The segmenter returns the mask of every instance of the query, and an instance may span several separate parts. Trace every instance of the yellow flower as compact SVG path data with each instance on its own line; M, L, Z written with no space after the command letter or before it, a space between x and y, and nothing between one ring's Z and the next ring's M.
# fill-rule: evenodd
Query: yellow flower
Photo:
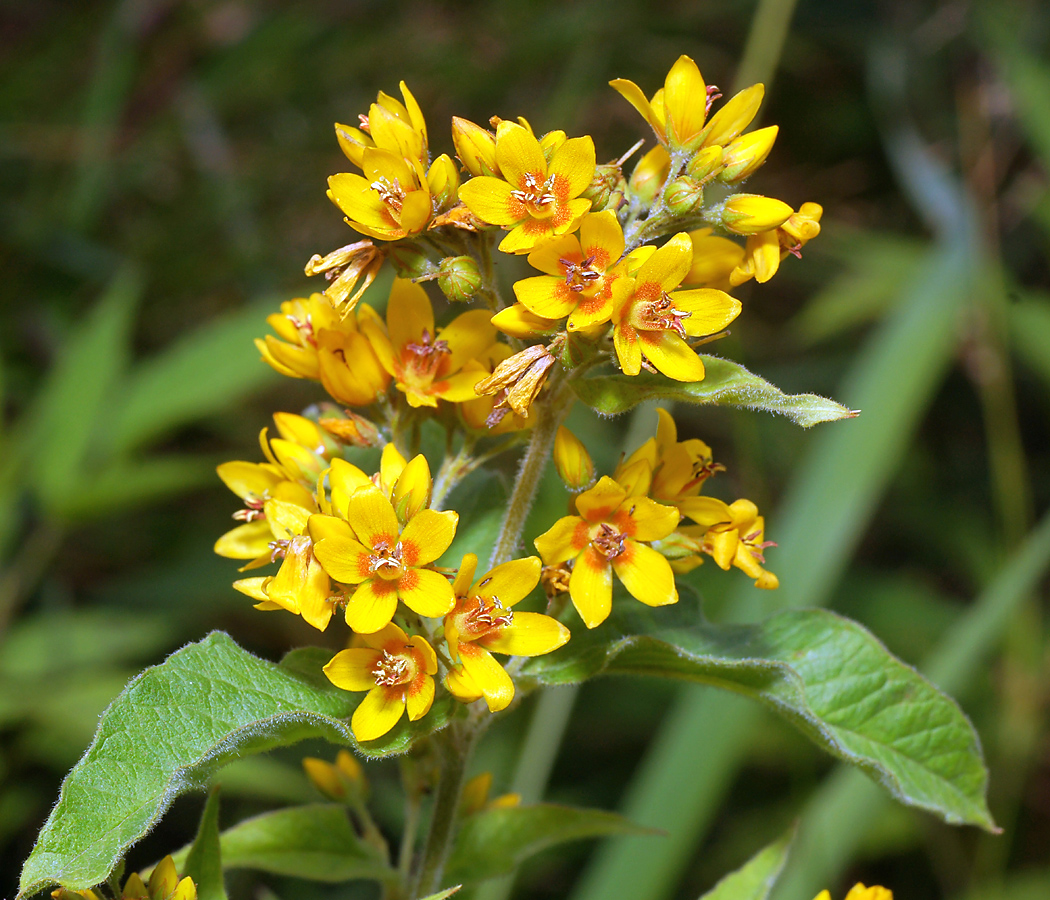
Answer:
M592 138L585 137L566 140L554 151L548 164L540 143L529 130L515 123L504 121L497 127L496 158L502 177L478 176L465 183L459 191L460 198L474 215L486 222L511 229L499 246L500 251L519 254L531 251L542 238L574 231L592 204L578 196L589 187L595 170L595 152Z
M492 657L492 652L517 656L535 656L548 653L564 645L570 638L568 629L552 617L537 613L524 612L514 613L512 607L526 597L539 582L541 565L538 557L511 560L496 567L474 582L478 558L473 554L466 554L453 587L456 599L456 607L444 618L444 634L452 660L459 660L467 677L485 699L491 712L507 708L514 695L514 683L502 666Z
M367 117L361 116L361 129L336 123L335 128L338 142L346 157L360 168L364 168L364 153L367 148L378 147L394 152L408 160L415 160L425 167L428 157L428 146L426 125L420 107L403 81L399 84L404 103L381 91L378 95L376 103L372 104Z
M728 238L714 235L711 228L703 228L689 233L692 244L693 258L689 271L683 280L684 284L725 290L737 284L731 278L735 270L741 265L745 258L745 248L738 243Z
M664 557L645 543L666 537L676 528L680 515L675 508L661 505L646 497L630 496L627 490L611 478L603 476L594 487L576 497L576 507L581 515L563 517L534 542L547 566L574 560L569 586L570 597L588 628L594 628L607 618L611 609L613 571L633 597L652 607L678 602L672 569Z
M775 589L780 585L777 576L761 567L765 562L763 551L769 546L777 546L774 542L764 540L764 519L753 502L742 498L731 504L710 497L694 497L682 510L704 529L700 549L711 557L723 571L735 565L755 581L756 588ZM696 531L687 527L681 530L687 535L695 535Z
M438 399L459 402L476 398L474 387L486 374L477 359L495 342L496 330L490 321L490 312L478 309L463 313L442 329L436 330L431 302L422 287L407 280L395 279L388 302L385 329L378 319L362 321L361 326L368 337L383 368L395 379L396 387L405 394L410 406L438 406Z
M321 329L316 339L320 381L328 393L339 402L349 406L366 406L375 402L386 390L391 380L390 375L382 365L372 342L367 335L382 330L382 321L368 304L362 304L355 314L351 312L344 320L344 325L352 322L355 328Z
M422 163L415 159L409 160L395 152L376 147L363 149L362 167L365 177L352 173L340 173L329 178L328 196L346 215L347 224L364 235L381 240L392 241L423 232L430 221L433 211L430 188Z
M761 284L769 280L777 273L781 261L790 254L800 258L802 246L820 233L820 221L823 211L820 205L808 202L803 204L797 212L791 214L778 228L750 235L747 240L746 251L729 276L731 285L741 284L753 277Z
M316 292L308 298L298 298L281 303L280 312L269 315L266 321L279 337L268 335L263 339L255 339L256 346L265 361L280 373L289 377L319 380L320 372L317 354L316 334L322 329L338 329L342 327L339 316L328 297ZM347 328L356 330L356 323L350 318Z
M359 640L366 645L339 651L324 668L325 675L337 686L348 691L369 691L355 710L351 720L352 731L359 741L375 740L390 731L406 711L411 722L426 716L432 704L435 692L433 675L437 672L437 658L430 644L421 636L409 636L395 624L390 623L374 633L362 635Z
M528 255L528 263L546 274L516 282L513 287L518 300L526 309L541 317L554 320L569 316L567 326L570 331L609 321L612 311L612 286L623 273L616 265L625 250L624 236L614 211L587 214L581 223L579 237L566 235L543 242Z
M635 495L646 495L660 503L676 506L683 515L688 515L689 504L699 493L705 480L725 468L714 461L710 447L699 439L677 441L677 427L673 418L666 410L658 409L657 437L650 439L620 464L612 477L626 488L629 477L633 474L634 485L628 491Z
M676 61L667 74L664 85L651 99L647 99L639 86L628 79L615 79L609 83L648 121L660 143L676 149L695 150L700 144L710 96L710 92L696 64L690 57L683 55Z
M893 896L892 891L886 888L879 886L867 887L861 883L857 883L851 889L846 896L845 900L892 900ZM831 896L829 891L825 889L813 900L831 900Z
M614 285L613 337L616 353L622 370L629 375L639 374L645 359L651 367L676 380L690 382L702 380L705 373L703 364L685 339L714 334L726 328L740 312L740 302L721 291L712 289L697 289L673 292L689 271L693 260L692 245L688 234L680 233L650 255L640 267L635 278L621 278Z
M333 493L333 509L338 515L312 515L308 530L315 543L314 552L326 572L339 583L357 586L346 605L346 622L357 633L375 633L392 620L399 599L419 615L430 617L446 615L454 605L453 589L445 577L430 567L452 543L459 517L455 512L439 512L426 508L431 489L430 470L423 456L418 456L398 474L390 497L371 484L360 487L347 496L344 508Z

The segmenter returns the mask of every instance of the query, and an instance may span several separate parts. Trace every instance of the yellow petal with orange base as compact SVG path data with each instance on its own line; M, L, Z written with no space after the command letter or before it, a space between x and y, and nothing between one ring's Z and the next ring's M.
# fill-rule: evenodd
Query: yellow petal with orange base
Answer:
M464 668L481 691L491 712L496 712L506 708L514 698L514 683L506 671L487 650L473 643L461 643L459 649L461 662Z
M590 629L598 626L607 618L611 610L612 592L612 568L608 560L593 547L588 545L576 559L569 584L570 598L585 624Z

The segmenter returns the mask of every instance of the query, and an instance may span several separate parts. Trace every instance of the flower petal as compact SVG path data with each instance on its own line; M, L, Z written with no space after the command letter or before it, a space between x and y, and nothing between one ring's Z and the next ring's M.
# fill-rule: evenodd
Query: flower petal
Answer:
M633 526L633 532L632 537L639 541L650 541L663 539L669 535L677 528L680 518L679 509L661 504L647 497L637 497L632 502L631 518Z
M315 515L310 517L309 532L314 542L314 554L327 573L335 580L345 584L358 584L372 577L370 560L371 551L359 542L347 523L333 516Z
M560 260L565 259L578 263L584 258L581 248L580 242L575 235L567 234L549 240L536 247L528 256L528 261L531 266L548 275L554 276L560 280L564 278L564 267Z
M568 139L554 154L550 162L549 173L563 177L567 186L567 198L575 198L587 188L594 177L596 156L593 140L590 136Z
M739 301L720 290L702 288L675 292L670 295L676 309L689 313L688 317L682 319L682 324L687 334L694 337L704 336L717 333L727 327L740 313L742 307Z
M448 368L444 371L453 371L460 369L470 361L479 357L489 348L496 338L496 328L491 323L492 314L489 310L477 309L460 314L437 334L448 346L450 353L448 359Z
M347 520L360 540L367 548L374 549L381 543L392 548L398 541L400 528L391 503L379 489L373 486L367 486L356 491L349 499L347 511Z
M351 721L351 728L358 741L367 741L377 739L391 730L401 717L405 709L405 703L400 689L394 689L381 686L377 686L372 688L354 712Z
M421 671L409 686L406 695L406 707L409 719L413 721L417 721L429 712L435 695L435 684L432 676Z
M427 617L440 617L452 610L455 604L455 600L451 584L444 576L430 569L409 569L397 582L397 593L405 604L418 614Z
M733 96L711 119L703 130L702 139L705 145L717 145L724 146L742 132L752 121L760 108L764 95L764 85L760 83L744 89Z
M666 75L664 90L664 103L669 135L673 134L680 146L695 146L700 142L696 139L702 131L706 114L707 92L704 80L695 62L688 56L682 54Z
M592 524L608 519L627 497L627 490L609 476L603 476L594 487L580 494L576 499L576 507L583 518Z
M542 565L539 557L531 556L526 558L514 559L501 564L492 569L472 587L471 596L482 598L487 601L497 600L505 607L511 607L526 597L538 584Z
M666 558L647 545L628 539L625 543L625 550L611 562L613 570L632 596L649 606L659 606L671 604L678 601L673 572Z
M691 240L687 232L681 232L655 251L641 266L637 275L637 283L652 282L659 283L663 291L668 292L679 286L691 268L693 256Z
M423 566L435 561L448 549L455 535L458 521L458 514L452 511L439 511L428 509L422 509L409 520L402 533L401 538L405 564L409 566Z
M569 629L552 617L540 613L520 612L515 614L512 624L482 638L477 642L491 651L517 656L536 656L548 653L564 645L570 638Z
M609 210L590 214L581 223L579 240L582 252L585 257L595 256L594 266L607 270L621 258L625 248L625 241L623 232L615 213Z
M341 458L336 458L331 461L328 477L331 493L331 501L332 509L338 516L345 518L350 496L359 489L371 485L370 479L361 469ZM321 539L315 536L315 540Z
M638 85L627 79L615 79L609 84L622 96L648 121L661 143L666 140L662 121L657 117L644 93Z
M542 184L547 176L547 164L538 141L528 130L513 122L502 121L497 128L496 153L496 160L502 174L511 188L522 189L525 176L531 173Z
M576 556L589 542L587 522L579 516L566 516L555 522L553 526L533 541L545 564L552 565L563 562Z
M590 629L600 625L608 616L611 610L612 590L612 568L608 560L593 547L589 546L577 557L570 579L570 597L586 626Z
M627 322L623 321L614 327L614 346L620 366L623 373L631 376L638 375L641 369L642 352L636 329Z
M419 512L428 506L432 488L431 475L428 462L423 454L418 454L404 466L396 477L392 492L391 501L400 522L408 522Z
M514 697L514 684L508 673L504 669L487 650L472 643L460 643L460 657L466 671L482 692L490 711L495 712L506 708Z
M526 209L511 194L513 188L504 180L490 176L479 176L469 180L460 187L459 198L475 216L487 223L503 226L514 225L527 215Z
M378 650L366 647L346 649L338 652L322 669L333 684L345 690L354 691L369 691L377 685L373 671L381 654Z
M386 315L390 338L395 354L400 354L406 343L419 342L424 330L432 337L436 334L432 305L425 291L421 286L406 279L395 278L390 293Z
M683 382L696 382L702 380L705 374L704 366L694 350L675 333L668 331L655 332L651 331L638 331L638 337L641 351L656 369L668 377Z
M375 578L361 584L348 601L345 613L346 622L352 630L360 634L370 634L378 631L390 623L397 609L398 594L394 583Z
M213 549L216 554L230 559L254 559L268 552L269 544L273 537L269 522L265 519L239 525L222 535L216 542Z
M535 276L514 283L513 290L519 302L530 311L537 315L550 319L558 319L567 315L574 310L580 296L569 289L564 279L551 276Z

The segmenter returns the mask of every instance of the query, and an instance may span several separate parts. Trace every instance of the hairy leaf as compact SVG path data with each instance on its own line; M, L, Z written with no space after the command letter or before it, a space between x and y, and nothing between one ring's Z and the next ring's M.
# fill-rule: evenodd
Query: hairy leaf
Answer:
M985 804L987 776L977 735L957 704L909 666L892 656L874 636L857 623L824 610L788 610L755 625L704 625L654 634L578 633L562 650L529 661L522 671L544 684L576 683L599 673L656 675L710 684L754 697L788 719L828 752L862 769L900 801L934 813L951 823L970 823L992 830L996 829Z
M380 858L379 853L359 838L349 820L346 807L338 804L319 803L282 809L245 820L222 833L220 843L224 869L244 868L324 882L339 882L353 879L394 880L398 874ZM177 864L186 851L175 856Z
M257 658L237 646L226 634L216 632L170 656L165 662L136 676L104 713L92 745L63 782L59 800L45 824L21 875L20 897L56 882L75 891L103 882L126 850L150 829L179 794L204 787L213 773L230 760L312 738L323 738L335 743L355 746L366 756L381 756L405 752L416 739L446 724L449 706L438 702L428 715L414 724L404 718L383 738L361 745L355 742L346 719L365 695L345 692L331 685L320 670L331 653L315 647L292 652L279 666Z
M525 860L548 847L569 841L593 837L621 834L655 834L653 830L637 826L617 813L541 803L517 807L487 809L468 816L462 821L445 873L445 880L457 883L472 884L511 873Z
M702 896L699 900L766 900L784 867L794 836L794 828L785 835L759 852L740 868L725 876L713 889Z
M823 422L855 417L858 413L828 399L812 394L787 395L778 388L735 362L717 357L700 355L707 371L703 381L688 383L675 381L660 374L643 372L636 376L617 374L580 379L572 383L577 396L586 404L603 415L618 415L647 400L663 399L695 404L707 404L739 407L782 414L804 428Z

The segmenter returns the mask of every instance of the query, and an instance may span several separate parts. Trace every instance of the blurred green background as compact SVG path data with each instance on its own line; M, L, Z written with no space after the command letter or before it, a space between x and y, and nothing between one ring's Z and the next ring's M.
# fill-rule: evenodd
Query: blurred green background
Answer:
M754 498L767 513L768 562L784 587L761 597L742 576L705 567L694 577L712 617L754 618L783 605L828 605L857 618L958 697L980 730L992 773L990 806L1005 832L994 838L894 807L863 779L840 772L787 726L738 699L662 683L608 680L531 701L494 730L478 764L495 770L497 787L562 801L621 809L669 834L596 847L584 843L538 857L516 879L514 897L694 898L801 816L800 847L777 900L808 900L825 885L837 900L856 879L891 886L899 900L1050 897L1050 670L1046 618L1050 485L1050 8L1040 2L717 2L262 2L258 0L39 0L0 7L0 398L0 896L13 895L18 871L67 771L89 743L98 714L135 671L216 627L272 659L294 644L338 641L282 614L258 614L229 585L236 566L210 552L236 504L213 474L222 459L259 459L256 435L276 409L297 411L322 398L319 386L278 379L250 345L279 301L308 291L304 261L354 239L324 195L326 176L347 168L331 131L405 78L425 110L434 152L450 152L449 117L527 116L536 129L593 134L601 161L617 157L647 129L606 81L629 76L651 93L681 52L726 91L764 78L770 86L761 124L780 124L778 145L749 190L825 207L824 232L768 284L743 286L744 314L720 349L789 391L820 391L864 411L861 418L802 432L786 421L726 410L677 410L682 435L704 437L729 469L715 492ZM224 774L224 825L281 801L313 798L294 753L242 763ZM235 873L231 897L372 897L370 886L324 887ZM129 860L139 867L191 838L202 799L184 798ZM575 419L590 438L642 440L655 424L651 413L611 424ZM371 773L384 820L397 822L396 770L378 765ZM519 766L516 748L527 731L535 751ZM505 883L478 893L489 900L513 889Z

